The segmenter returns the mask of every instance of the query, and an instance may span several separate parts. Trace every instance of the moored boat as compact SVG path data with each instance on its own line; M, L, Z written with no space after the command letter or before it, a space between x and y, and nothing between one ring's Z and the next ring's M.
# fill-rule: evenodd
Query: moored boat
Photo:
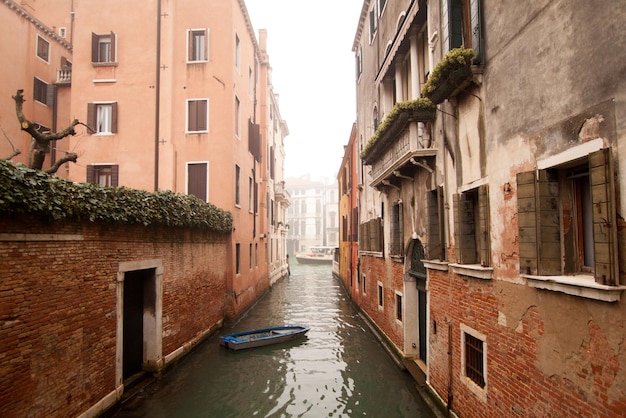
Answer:
M220 345L234 350L238 350L264 346L289 341L295 339L304 335L308 332L310 328L298 325L292 326L282 326L259 329L226 335L220 337Z
M335 247L321 246L313 246L309 248L309 251L296 254L296 258L299 264L332 264L334 257Z

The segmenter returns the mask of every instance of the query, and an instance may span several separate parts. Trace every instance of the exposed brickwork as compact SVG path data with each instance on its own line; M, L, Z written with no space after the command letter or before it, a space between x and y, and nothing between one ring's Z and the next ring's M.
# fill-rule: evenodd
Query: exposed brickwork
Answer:
M361 274L366 276L366 293L361 295L360 308L367 313L377 325L397 347L403 347L404 343L404 333L402 323L396 320L396 305L395 296L397 291L402 295L404 290L403 275L403 264L392 259L372 256L361 256ZM379 309L378 298L378 284L379 280L383 285L383 307Z
M431 311L429 358L429 382L444 400L448 399L449 372L448 363L448 322L452 321L452 410L463 412L464 417L494 417L514 416L537 417L626 417L626 379L624 349L626 338L624 331L624 305L619 303L589 302L584 299L551 292L547 295L521 285L472 278L431 270L429 274L430 305ZM482 399L469 389L461 370L461 323L485 335L487 344L487 380L486 399ZM501 310L510 302L503 295L516 293L529 300L518 318L506 318ZM547 331L548 326L558 328L557 317L552 312L565 308L573 310L567 325L578 329L561 329L559 334ZM603 327L597 323L616 315L622 315L617 327L607 325ZM572 345L566 344L568 333L583 336L572 338ZM589 309L588 313L573 312Z
M117 274L120 262L159 259L163 267L163 326L162 355L166 356L220 321L224 317L226 288L228 237L204 232L153 227L98 225L87 223L48 223L34 218L0 219L1 233L79 235L84 239L64 241L42 240L28 241L0 240L0 415L4 417L44 416L49 417L78 416L115 389L116 351Z

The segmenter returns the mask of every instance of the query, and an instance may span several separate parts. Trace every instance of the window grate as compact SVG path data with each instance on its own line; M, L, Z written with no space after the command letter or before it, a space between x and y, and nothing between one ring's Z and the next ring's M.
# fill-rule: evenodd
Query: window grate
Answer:
M484 352L483 348L484 342L481 340L469 334L465 333L465 375L483 389L485 385L484 372L484 359L483 354Z

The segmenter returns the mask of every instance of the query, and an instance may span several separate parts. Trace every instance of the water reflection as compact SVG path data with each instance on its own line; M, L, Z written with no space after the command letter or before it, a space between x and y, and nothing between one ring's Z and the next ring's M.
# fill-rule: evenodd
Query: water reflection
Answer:
M220 330L222 334L272 326L300 324L311 328L305 338L277 345L234 352L219 346L217 335L209 339L184 359L165 373L162 379L125 404L115 417L350 417L359 416L428 417L433 416L421 400L410 377L398 369L362 322L345 296L339 284L332 276L330 266L304 266L295 264L291 268L291 276L275 285L233 328Z

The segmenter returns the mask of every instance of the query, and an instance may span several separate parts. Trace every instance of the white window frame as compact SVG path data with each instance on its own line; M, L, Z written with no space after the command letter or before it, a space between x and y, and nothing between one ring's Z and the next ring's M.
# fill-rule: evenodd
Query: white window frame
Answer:
M210 103L209 98L192 98L186 99L185 106L185 132L189 134L202 133L207 133L209 130L209 123ZM205 123L207 128L203 130L190 130L189 109L189 102L198 102L200 101L206 101L206 119Z
M234 111L235 115L235 127L234 125L235 131L235 136L238 138L242 137L241 136L241 102L237 95L235 95L235 107Z
M36 56L43 61L47 63L51 62L50 61L50 42L41 36L41 35L37 34L37 41L35 45L36 51ZM39 55L39 50L40 42L44 42L47 45L46 58L43 57Z
M189 166L195 164L206 164L206 168L207 172L206 177L206 202L209 202L210 194L209 196L210 174L210 161L206 160L201 160L197 161L189 161L185 162L185 194L189 195Z
M395 291L395 296L394 301L395 309L394 314L396 323L401 324L403 323L405 317L404 306L403 294L399 291ZM398 297L400 298L401 304L401 319L397 319L398 305L397 307L398 301Z
M461 359L460 380L467 386L469 390L477 396L482 402L487 402L488 379L487 368L487 359L488 347L485 335L462 323L460 325ZM483 389L466 375L466 363L465 340L466 333L483 342L483 375L485 384Z
M235 33L235 67L238 73L239 71L240 73L241 63L241 42L239 37L237 33Z
M209 41L209 28L192 28L186 30L186 45L185 54L187 63L201 63L208 62L210 54ZM198 52L194 50L193 57L190 57L190 49L191 47L190 42L191 38L191 34L195 32L200 32L204 32L204 45L203 51L204 57L197 57ZM190 59L192 58L201 58L199 59Z
M95 135L113 135L112 129L113 113L113 105L115 102L108 101L110 102L94 102L95 108L95 119L96 117ZM104 115L104 110L105 108L109 109L108 115ZM100 129L101 124L106 123L105 129ZM103 121L102 118L104 116L108 116L108 121Z

